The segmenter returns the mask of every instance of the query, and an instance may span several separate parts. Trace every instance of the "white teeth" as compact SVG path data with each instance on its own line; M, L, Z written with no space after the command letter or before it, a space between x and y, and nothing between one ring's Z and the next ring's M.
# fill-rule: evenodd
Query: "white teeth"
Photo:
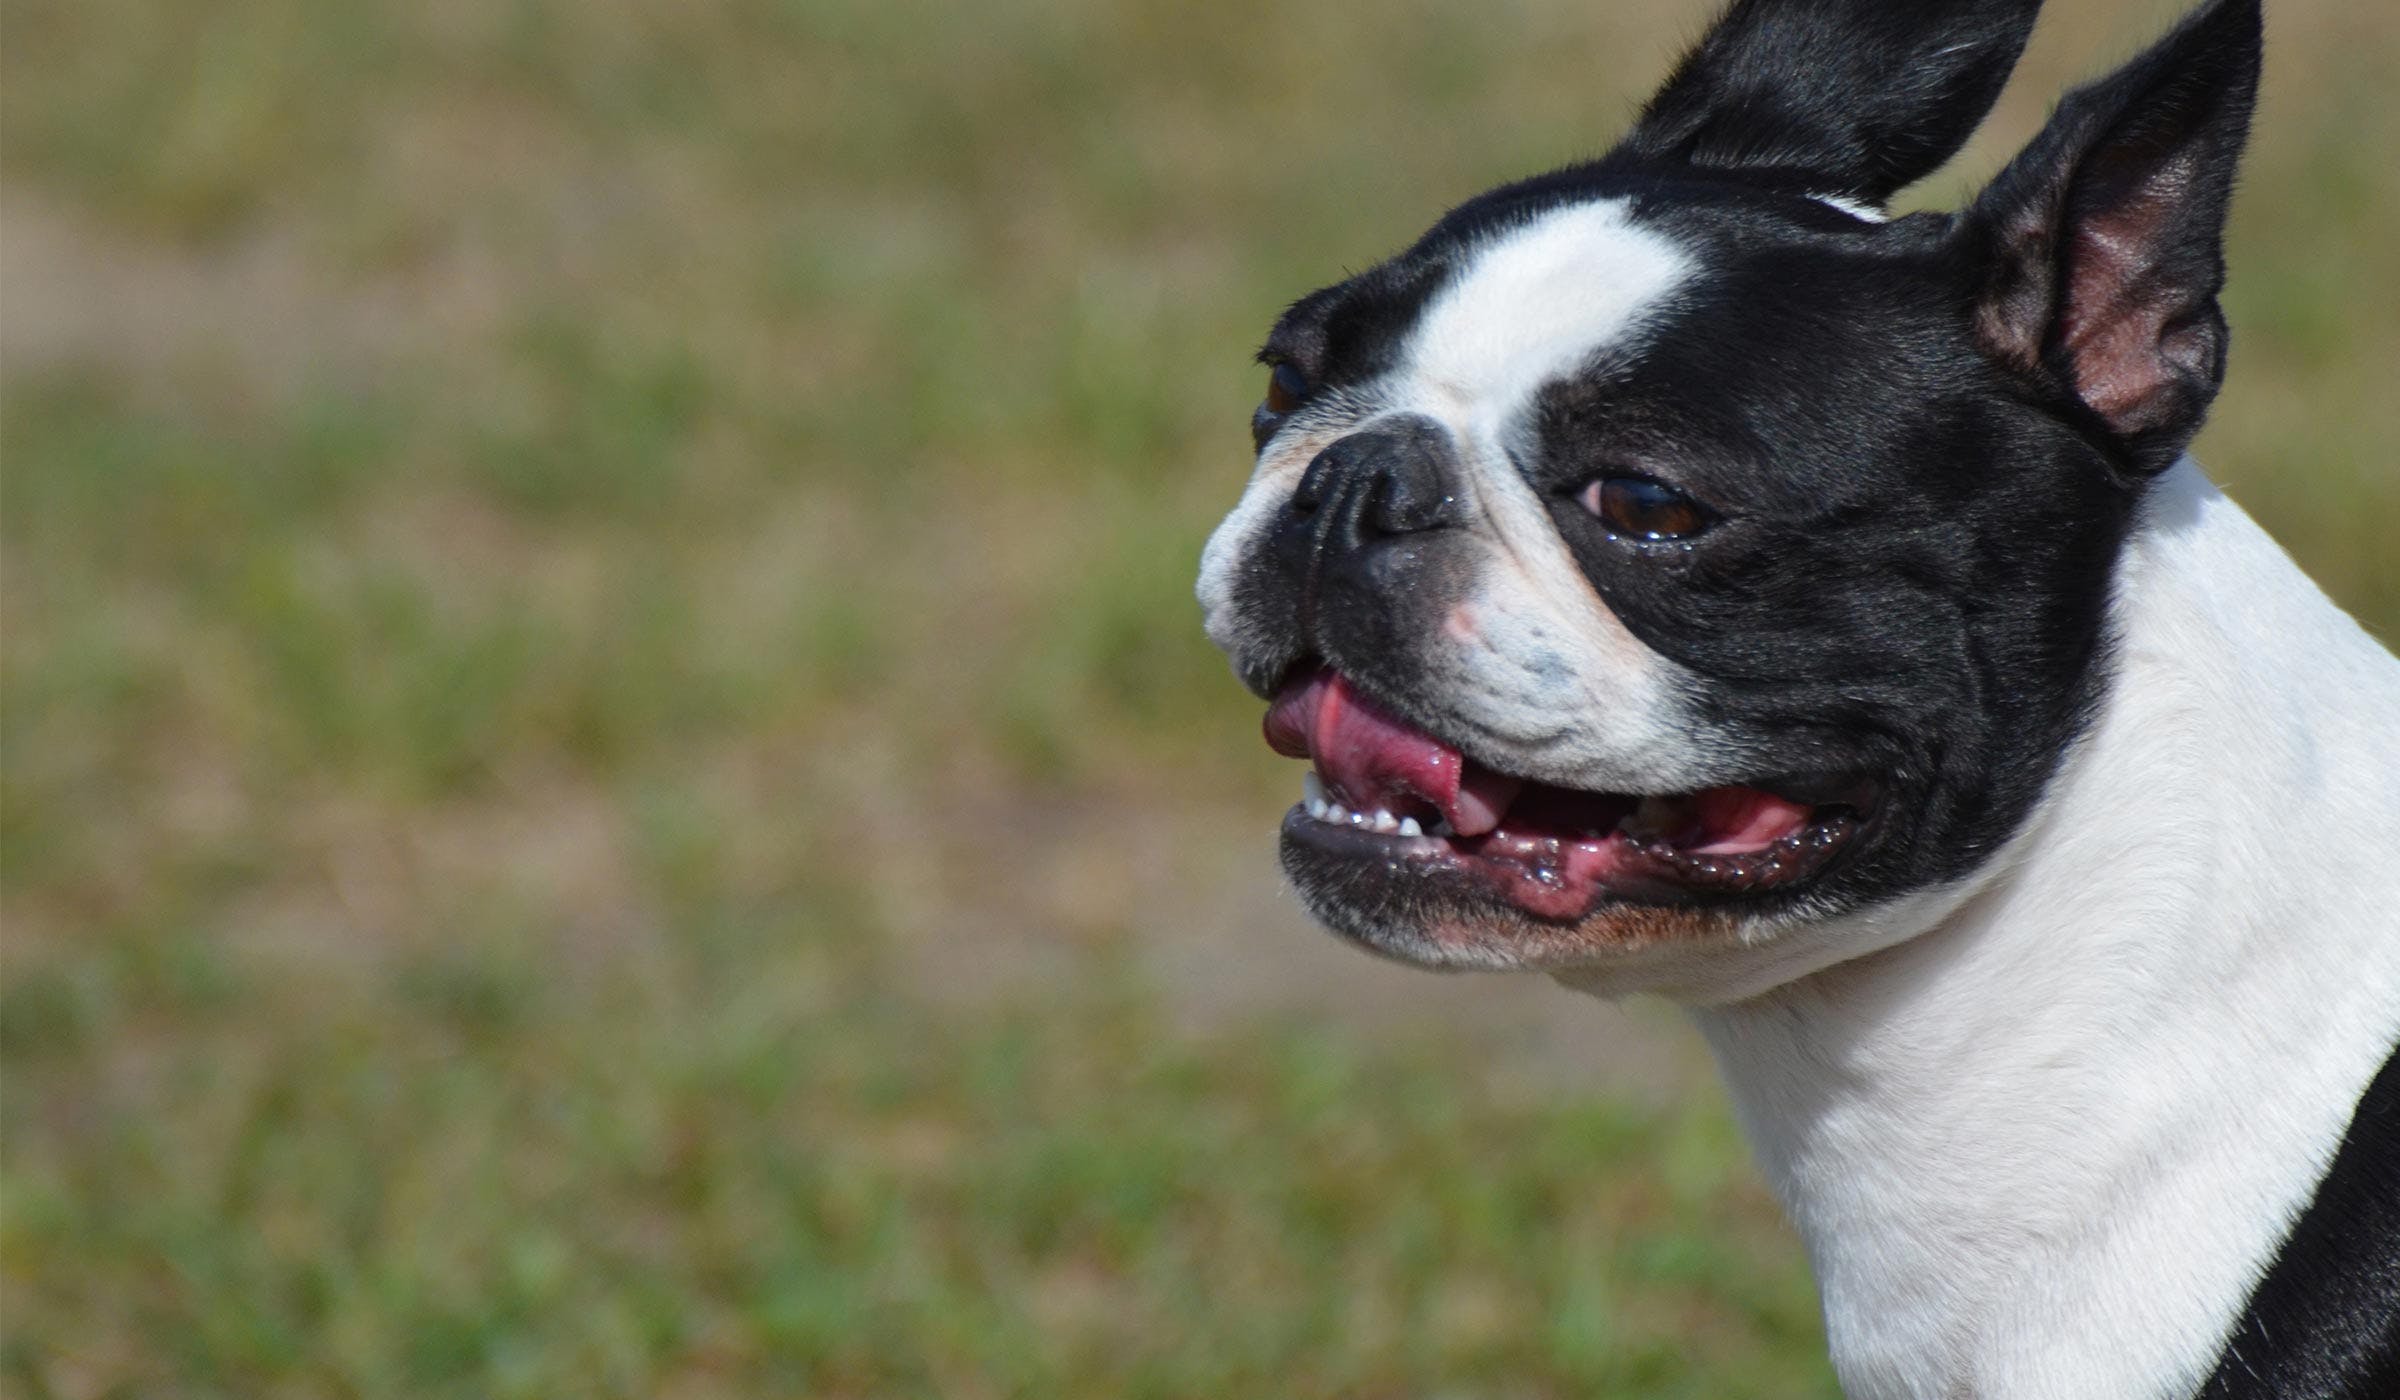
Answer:
M1422 837L1425 830L1415 817L1401 818L1387 810L1353 811L1330 799L1321 778L1312 770L1303 775L1303 807L1313 819L1335 825L1343 825L1380 834L1395 834L1407 837Z
M1327 812L1328 804L1321 781L1312 768L1303 775L1303 806L1313 818L1323 820Z

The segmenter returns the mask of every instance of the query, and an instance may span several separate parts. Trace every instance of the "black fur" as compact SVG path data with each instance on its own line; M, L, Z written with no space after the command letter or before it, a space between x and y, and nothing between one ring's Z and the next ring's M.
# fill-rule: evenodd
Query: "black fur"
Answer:
M2113 76L2069 97L2050 127L1969 211L1870 223L1808 197L1834 188L1872 196L1952 151L1984 113L2030 27L2034 5L1986 7L1958 34L1957 6L1742 2L1686 62L1632 136L1607 158L1500 188L1454 210L1403 255L1294 305L1267 343L1318 386L1302 416L1333 424L1373 413L1372 390L1428 301L1491 234L1561 205L1619 196L1704 266L1631 352L1552 385L1515 454L1597 591L1638 639L1701 678L1694 704L1757 758L1752 780L1774 784L1865 774L1884 789L1882 814L1843 862L1778 898L1840 909L1945 881L1974 869L2023 822L2074 737L2104 675L2109 577L2149 469L2195 431L2222 366L2219 237L2258 63L2256 0L2223 0ZM1472 545L1453 532L1346 532L1332 549L1317 517L1295 510L1235 590L1251 645L1236 660L1262 694L1302 654L1328 659L1405 714L1430 683L1414 647L1473 576ZM2115 296L2075 254L2084 233L2103 224L2140 294L2108 308L2167 306L2175 342L2153 394L2113 420L2090 404L2061 323L2075 290ZM1722 523L1690 544L1641 544L1609 536L1574 499L1594 476L1627 471L1668 481L1710 506ZM1335 443L1311 479L1337 469L1380 479L1447 470L1439 430ZM1837 10L1869 23L1857 62L1741 75L1764 47L1835 24ZM1870 171L1822 127L1839 108L1896 148ZM1791 84L1781 105L1750 102L1757 83ZM1791 123L1780 145L1755 132L1757 122ZM1774 159L1735 160L1734 148L1776 151ZM1861 105L1870 81L1891 92Z
M1761 776L1868 773L1887 786L1886 818L1849 866L1815 893L1846 904L1950 879L1974 867L2023 820L2080 723L2097 681L2110 567L2130 521L2134 495L2116 484L2081 435L2033 402L1982 354L1955 312L1976 271L1942 220L1809 231L1803 217L1762 196L1708 201L1664 192L1651 198L1680 239L1706 248L1712 275L1621 371L1556 387L1545 401L1532 468L1553 503L1553 518L1610 608L1641 641L1706 679L1697 699L1714 725L1761 755ZM1689 546L1636 544L1613 537L1572 499L1575 484L1604 468L1673 480L1720 512L1724 522Z
M2400 1395L2400 1053L2392 1055L2362 1097L2334 1162L2232 1331L2227 1349L2196 1400L2389 1400Z
M1802 193L1838 196L1877 206L1954 155L1996 101L2032 30L2040 0L1736 0L1648 105L1623 150L1644 161L1765 178Z
M2021 827L2108 677L2110 577L2146 485L2193 437L2225 371L2222 227L2258 81L2259 0L2211 0L2144 55L2065 100L2043 133L1963 212L1876 222L1826 205L1826 195L1877 204L1954 153L1991 105L2031 30L2033 0L1737 0L1608 157L1496 189L1450 212L1401 256L1294 304L1263 352L1305 376L1308 401L1261 424L1331 437L1281 519L1251 544L1229 598L1236 668L1263 695L1303 658L1326 660L1395 710L1437 729L1416 697L1477 680L1438 672L1420 645L1474 581L1481 551L1445 484L1460 465L1446 427L1375 399L1424 309L1493 234L1567 204L1616 197L1699 268L1628 344L1547 386L1506 447L1600 597L1636 638L1698 679L1690 700L1712 737L1751 757L1760 785L1868 774L1883 805L1844 856L1796 888L1737 898L1829 910L1875 902L1966 875ZM2365 1092L2337 1159L2248 1303L2198 1400L2384 1400L2400 1396L2400 1053ZM1351 852L1294 816L1284 846L1292 878L1329 923L1376 926L1381 950L1437 959L1415 943L1439 919L1513 953L1555 933L1447 886L1394 881L1367 836ZM1652 477L1703 503L1716 526L1685 541L1612 535L1578 501L1595 478Z

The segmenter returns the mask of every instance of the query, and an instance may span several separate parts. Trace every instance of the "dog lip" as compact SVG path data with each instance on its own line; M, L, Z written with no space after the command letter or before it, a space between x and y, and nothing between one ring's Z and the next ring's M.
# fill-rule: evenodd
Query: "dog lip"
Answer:
M1849 808L1863 815L1877 806L1881 795L1879 785L1872 779L1852 770L1827 770L1762 776L1748 780L1745 785L1797 803L1814 807L1839 806Z
M1312 761L1307 798L1286 817L1286 840L1348 868L1351 881L1439 880L1460 884L1542 920L1572 922L1611 902L1693 903L1770 894L1810 879L1852 844L1876 803L1876 785L1852 773L1798 773L1668 795L1588 791L1536 783L1487 767L1363 693L1344 674L1319 662L1287 673L1262 722L1265 739L1280 754Z
M1267 659L1237 665L1237 674L1245 686L1261 699L1272 703L1296 685L1331 668L1328 662L1316 651L1303 649L1283 660Z
M1369 887L1381 887L1402 908L1422 902L1410 896L1441 891L1452 902L1485 903L1548 925L1573 925L1616 906L1700 907L1785 893L1819 874L1853 845L1865 822L1849 810L1836 808L1762 850L1732 854L1692 850L1625 830L1577 837L1502 828L1480 839L1401 834L1313 816L1304 802L1289 809L1281 826L1294 879L1308 878L1290 859L1296 848L1354 898Z

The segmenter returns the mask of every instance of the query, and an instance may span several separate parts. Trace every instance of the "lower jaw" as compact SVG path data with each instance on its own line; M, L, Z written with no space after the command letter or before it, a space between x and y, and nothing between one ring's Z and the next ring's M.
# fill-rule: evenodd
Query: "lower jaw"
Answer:
M1604 898L1586 910L1545 917L1511 898L1494 882L1456 864L1415 861L1370 852L1337 850L1344 838L1299 828L1305 816L1288 817L1282 833L1282 866L1301 903L1317 922L1369 952L1414 967L1438 971L1555 972L1606 966L1619 976L1647 976L1670 970L1695 950L1726 944L1740 937L1743 916L1731 907L1712 908L1686 901Z
M1351 866L1344 883L1384 882L1390 901L1403 904L1420 895L1437 895L1443 903L1488 902L1539 922L1570 926L1613 906L1708 907L1780 892L1816 875L1856 835L1858 819L1845 812L1827 813L1759 851L1730 853L1685 850L1620 829L1597 835L1512 831L1505 827L1476 838L1382 832L1317 819L1302 804L1288 811L1281 830L1288 849L1308 853L1317 862Z

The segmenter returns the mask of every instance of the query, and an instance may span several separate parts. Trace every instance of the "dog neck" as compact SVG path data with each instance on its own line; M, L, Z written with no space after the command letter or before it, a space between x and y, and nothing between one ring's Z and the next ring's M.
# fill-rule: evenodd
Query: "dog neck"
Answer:
M2039 814L1976 882L1947 894L1924 932L1739 1002L1695 1010L1762 1166L1805 1240L1820 1284L1836 1364L1852 1396L2186 1395L2208 1374L2249 1291L2339 1144L2360 1091L2391 1050L2400 1020L2400 865L2388 848L2400 821L2400 663L2380 649L2186 459L2154 485L2119 571L2113 677L2092 727L2066 759Z

